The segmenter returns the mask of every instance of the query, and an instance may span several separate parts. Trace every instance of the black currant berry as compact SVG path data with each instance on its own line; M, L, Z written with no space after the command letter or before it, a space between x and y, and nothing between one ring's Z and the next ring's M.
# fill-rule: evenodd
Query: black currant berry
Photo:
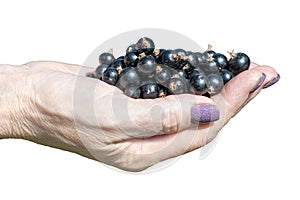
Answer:
M107 52L100 54L99 58L99 62L100 64L104 64L109 65L114 62L115 58L114 57L111 53Z
M194 66L194 67L199 65L199 63L196 55L194 55L196 54L190 51L187 51L187 57L188 55L187 60L187 61L190 65Z
M224 84L222 78L219 74L210 74L207 76L208 80L208 93L212 96L220 93L223 88Z
M221 69L220 72L219 71L221 77L222 77L224 84L224 85L233 78L233 73L226 69Z
M130 66L136 67L137 64L139 60L139 58L135 53L131 52L130 52L126 54L124 58L124 62L127 67Z
M186 74L185 70L181 69L176 69L176 74L178 74L180 78L187 78L187 72Z
M111 67L115 68L118 72L119 74L122 70L122 69L126 67L124 62L124 58L122 57L120 57L117 59L112 63L111 63L110 67Z
M216 62L218 68L221 69L226 69L228 67L228 63L227 58L226 56L220 53L216 53L212 55L213 60Z
M162 65L157 65L156 70L155 77L155 81L159 84L166 86L169 81L169 80L171 77L171 73L169 68Z
M168 85L168 89L170 94L174 94L178 95L179 94L183 94L186 90L186 82L181 78L177 78L173 77L175 78L171 78Z
M151 39L147 37L142 37L144 38L139 39L137 43L136 44L136 49L137 49L139 53L145 53L147 55L153 54L151 53L153 52L155 47L154 43Z
M208 80L206 76L207 75L202 74L198 74L193 76L192 76L190 80L190 83L192 87L191 88L192 92L196 94L201 95L205 94L208 90Z
M184 65L188 62L187 59L188 61L188 57L186 51L182 49L177 49L173 50L175 51L177 58L176 68L182 69Z
M155 49L153 52L152 56L156 59L156 62L162 64L161 59L162 54L167 50L163 49Z
M137 99L140 97L141 92L140 88L134 85L130 85L126 87L124 91L124 94L132 98Z
M139 53L137 49L136 44L133 44L129 46L128 47L126 50L126 54L130 53L134 53L134 54L138 55Z
M128 85L139 85L140 81L140 78L137 73L135 69L136 68L130 67L125 67L121 72L119 76L119 80L117 84L120 85L120 88L127 88Z
M192 71L187 74L188 79L191 79L193 76L198 75L205 75L204 71L200 68L194 68Z
M145 84L140 87L141 91L141 93L140 97L143 99L153 99L158 97L160 88L159 87L156 83L147 83Z
M209 44L207 50L203 52L203 55L205 59L208 59L215 54L215 51L212 50L212 45Z
M161 63L167 65L172 68L177 68L177 61L178 57L175 51L173 50L166 50L161 56Z
M212 73L216 73L220 70L219 69L216 62L213 60L208 60L205 62L200 64L200 67L207 75Z
M150 76L153 75L156 69L156 64L157 66L156 59L155 61L154 57L150 56L145 56L141 58L138 63L137 66L138 71L143 74L146 75Z
M197 61L196 64L195 66L194 64L194 67L198 67L201 63L206 62L206 59L203 53L199 52L195 52L194 55L195 56Z
M109 67L103 72L102 76L102 80L107 83L111 85L115 85L117 83L119 75L118 76L118 71L113 67Z
M158 95L159 99L160 98L168 96L168 89L165 87L160 85L159 87L160 87Z
M235 75L236 75L248 69L249 69L250 63L250 58L244 53L236 53L230 52L232 58L229 60L229 64L228 69Z
M102 79L102 75L105 70L107 69L108 65L104 64L101 64L96 68L95 73L95 77L101 80Z

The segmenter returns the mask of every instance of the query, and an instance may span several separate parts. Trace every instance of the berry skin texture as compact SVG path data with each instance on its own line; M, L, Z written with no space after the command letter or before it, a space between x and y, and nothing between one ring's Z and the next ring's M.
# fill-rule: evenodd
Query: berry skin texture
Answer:
M226 69L221 69L220 72L219 71L221 77L222 77L224 85L233 78L233 73Z
M141 91L139 87L132 85L134 86L129 85L131 86L126 87L124 91L124 94L132 98L136 99L140 98Z
M197 74L193 76L192 76L190 80L190 81L192 88L191 88L193 93L200 95L202 95L206 93L207 93L208 89L208 81L207 77L203 74Z
M125 65L124 60L122 57L117 59L112 63L111 63L110 67L111 67L115 68L118 72L119 74L121 72L124 67L125 69Z
M124 63L127 67L131 66L136 67L139 60L138 56L133 52L130 52L126 54L124 58Z
M161 63L167 65L172 68L176 68L177 66L177 59L178 57L175 51L173 50L166 50L161 56Z
M136 55L138 55L139 54L137 49L136 44L132 44L129 46L128 47L126 50L126 54L131 53L131 52L135 54Z
M125 88L129 85L135 86L133 85L139 85L140 81L140 78L137 73L135 69L136 68L130 67L125 67L121 72L119 76L119 79L118 84L119 84L121 88Z
M180 78L171 78L168 85L168 89L170 94L174 94L179 95L177 94L182 94L186 91L185 87L186 89L186 84L184 80Z
M152 75L153 75L156 69L156 64L157 66L156 59L155 61L154 57L150 56L145 56L141 58L138 63L137 66L138 71L145 75L151 76Z
M117 71L116 69L112 67L108 67L103 73L102 76L102 80L107 83L111 85L115 85L117 83L118 79L119 76Z
M221 69L226 69L228 66L228 62L226 56L220 53L216 53L212 55L213 60L215 61L218 68Z
M139 39L137 43L136 44L136 49L137 49L139 53L146 53L144 54L149 55L153 53L155 47L154 43L151 39L147 37L142 37L144 38Z
M236 75L248 69L249 69L250 63L250 59L245 53L241 53L241 52L239 53L232 53L233 59L232 57L229 61L229 65L228 69L235 75Z
M105 70L107 69L108 65L104 64L101 64L96 68L95 73L95 77L101 80L102 79L102 75Z
M101 54L100 54L99 58L99 62L100 64L104 64L109 65L114 62L115 58L114 57L111 53L105 52Z
M143 85L142 85L140 89L141 89L141 93L140 95L142 99L151 99L158 98L160 88L159 87L156 83L147 83Z
M218 74L210 74L207 76L208 80L208 93L212 96L216 94L220 93L223 88L224 84L223 83L222 77Z
M171 77L171 73L169 69L167 69L169 68L162 65L157 65L156 70L155 77L155 81L159 84L166 86L169 81Z

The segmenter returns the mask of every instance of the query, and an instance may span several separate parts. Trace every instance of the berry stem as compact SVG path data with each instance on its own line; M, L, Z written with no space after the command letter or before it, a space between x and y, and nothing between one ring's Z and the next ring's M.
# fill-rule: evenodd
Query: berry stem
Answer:
M235 56L236 58L236 53L234 53L234 48L232 51L228 51L226 52L230 55L230 59L234 58Z
M212 45L210 44L208 44L208 46L207 51L212 49Z

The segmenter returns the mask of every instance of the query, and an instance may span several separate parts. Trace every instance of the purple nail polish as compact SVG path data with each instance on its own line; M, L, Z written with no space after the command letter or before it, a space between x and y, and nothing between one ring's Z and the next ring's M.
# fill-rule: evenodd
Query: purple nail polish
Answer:
M216 105L206 104L199 104L201 105L196 105L191 108L191 117L192 121L194 121L202 123L206 123L218 120L220 116L220 113Z
M263 87L263 89L267 88L273 85L279 81L280 77L279 73L278 75L277 73L277 77L274 78Z
M255 92L261 85L262 85L266 78L266 74L262 73L262 75L259 80L257 84L256 83L255 88L254 86L250 92L251 93Z

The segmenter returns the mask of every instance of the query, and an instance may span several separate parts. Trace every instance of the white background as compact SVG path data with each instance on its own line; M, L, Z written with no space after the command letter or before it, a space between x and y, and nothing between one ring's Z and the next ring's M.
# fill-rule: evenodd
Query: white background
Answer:
M247 53L255 62L274 66L282 77L279 83L265 90L225 126L214 150L203 160L199 159L200 149L183 156L171 166L156 173L137 175L120 173L99 163L71 153L20 140L0 140L0 199L84 199L205 199L299 199L300 170L299 157L300 150L299 139L299 98L294 96L299 92L299 28L299 12L296 2L291 0L279 1L188 1L128 1L32 1L11 1L0 1L0 63L19 64L35 60L52 60L70 63L82 64L90 52L107 39L120 33L140 28L166 28L183 34L205 47L210 42L218 51L225 52L233 48Z

